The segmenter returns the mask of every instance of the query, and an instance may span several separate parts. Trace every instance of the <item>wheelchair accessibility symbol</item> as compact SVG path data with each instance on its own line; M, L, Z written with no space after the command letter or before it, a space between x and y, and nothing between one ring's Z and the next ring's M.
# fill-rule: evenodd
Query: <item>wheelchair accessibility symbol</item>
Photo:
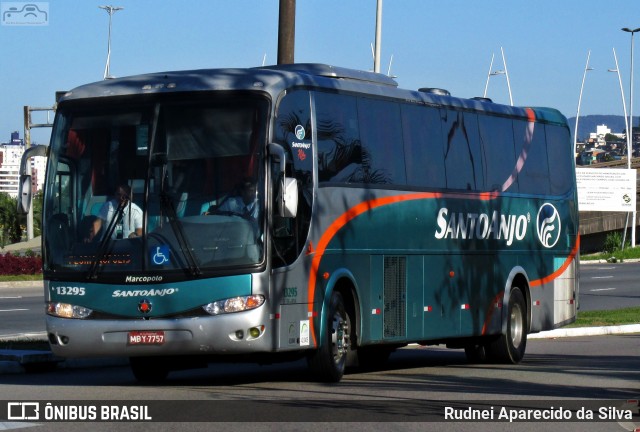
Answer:
M169 246L165 245L161 246L158 246L151 250L151 260L153 264L158 265L163 265L169 262L170 251L169 250Z

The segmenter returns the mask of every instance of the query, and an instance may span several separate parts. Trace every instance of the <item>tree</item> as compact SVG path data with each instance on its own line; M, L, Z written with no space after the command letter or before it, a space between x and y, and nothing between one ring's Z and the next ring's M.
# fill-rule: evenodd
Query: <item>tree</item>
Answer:
M3 248L5 245L19 242L22 238L23 229L22 222L23 217L20 216L17 211L17 199L4 192L0 192L0 231L1 229L0 243Z
M39 189L35 194L32 201L33 211L33 229L35 237L41 235L42 217L43 195L43 191Z

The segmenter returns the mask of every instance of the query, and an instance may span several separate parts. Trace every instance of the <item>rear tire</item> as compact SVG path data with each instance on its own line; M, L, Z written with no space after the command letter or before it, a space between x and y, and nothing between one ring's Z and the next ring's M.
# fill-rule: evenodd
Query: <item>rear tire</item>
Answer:
M506 333L502 335L488 346L491 360L501 363L507 363L516 364L520 362L524 356L526 347L528 327L527 324L527 311L524 296L519 288L515 287L511 290L508 307Z
M326 328L322 333L320 337L320 346L309 355L308 359L308 363L312 371L320 381L327 382L339 382L344 373L347 357L351 343L351 325L352 319L346 311L342 295L338 292L333 292L330 301L327 313L327 323Z

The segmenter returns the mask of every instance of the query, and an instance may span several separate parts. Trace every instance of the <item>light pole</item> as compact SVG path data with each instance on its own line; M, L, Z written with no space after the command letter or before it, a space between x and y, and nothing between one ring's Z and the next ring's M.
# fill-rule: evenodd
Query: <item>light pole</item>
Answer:
M634 61L633 63L634 53L634 34L640 30L640 28L630 29L625 27L621 30L625 32L631 33L631 55L630 78L630 100L629 119L630 117L628 135L629 133L631 137L630 142L632 148L633 142L633 77ZM636 210L634 207L633 211L632 228L631 243L631 247L635 247L636 219ZM630 166L630 157L629 159L629 168Z
M483 97L486 98L487 96L487 94L490 77L492 75L492 71L494 58L494 54L492 52L492 58L491 60L486 82Z
M627 135L628 165L628 169L631 169L631 158L632 154L631 149L632 139L629 133L629 126L627 114L626 103L624 95L623 87L619 68L615 48L613 48L613 52L616 68L614 69L608 69L609 72L616 72L618 76L624 115L625 121L625 130L627 131Z
M375 39L374 64L374 72L379 73L380 71L381 42L382 12L382 0L377 0L376 16Z
M616 68L614 69L608 69L609 72L617 72L619 83L624 114L626 135L627 141L628 165L628 169L631 169L631 158L632 154L631 150L632 140L631 136L629 133L629 125L628 121L626 105L620 71L619 68L615 48L613 48L613 52ZM626 237L629 221L629 213L627 213L625 227L621 247L623 249L626 242Z
M579 115L580 111L582 97L585 80L587 72L594 69L589 67L590 51L589 49L586 64L584 70L581 87L579 96L575 126L574 137L574 158L576 157L577 149L577 140Z
M111 39L112 16L115 12L123 9L123 7L113 6L109 5L107 6L97 6L101 9L105 10L109 15L109 19L108 42L108 47L107 56L103 79L107 79L114 78L110 74L109 68L110 68Z
M509 77L507 69L506 61L503 48L501 47L502 58L503 60L504 70L497 70L492 72L493 63L494 59L494 54L492 54L492 57L488 74L487 73L487 78L484 92L483 97L487 98L487 93L489 82L491 76L502 75L503 73L506 77L510 101L510 105L513 106L513 102L511 89Z
M503 62L504 68L504 72L506 77L509 95L510 101L510 105L513 106L513 102L511 89L509 76L504 52L503 48L501 46L501 51Z

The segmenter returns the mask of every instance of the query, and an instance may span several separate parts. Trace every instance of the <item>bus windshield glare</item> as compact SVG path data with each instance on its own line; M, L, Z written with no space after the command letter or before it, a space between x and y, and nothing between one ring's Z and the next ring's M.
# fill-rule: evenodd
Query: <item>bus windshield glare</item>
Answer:
M222 269L257 265L263 261L264 199L264 173L260 162L265 144L265 121L268 104L265 99L234 94L232 98L223 96L187 102L173 99L153 100L138 104L92 104L90 108L80 105L71 105L58 111L57 127L52 140L53 159L48 173L50 185L45 196L45 269L54 272L72 271L91 279L98 274L185 271L195 276Z

